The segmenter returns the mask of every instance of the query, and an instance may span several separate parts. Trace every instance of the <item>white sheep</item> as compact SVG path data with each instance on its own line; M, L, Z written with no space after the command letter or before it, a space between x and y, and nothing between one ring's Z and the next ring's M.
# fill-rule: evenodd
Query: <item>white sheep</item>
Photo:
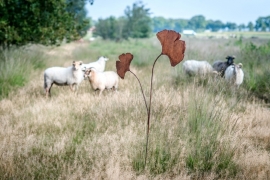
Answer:
M69 85L71 90L74 91L74 85L75 87L75 92L77 92L78 87L81 82L82 82L84 78L84 74L81 68L82 62L83 61L73 61L73 62L72 66L68 67L53 67L49 68L44 71L44 88L46 93L46 97L50 96L51 95L50 91L53 84L55 84L61 86L65 86Z
M225 75L225 80L226 80L231 83L237 86L237 88L242 84L244 76L244 74L242 70L242 63L238 63L240 64L235 64L231 65L226 69L225 73L224 77Z
M85 70L90 68L94 68L98 71L103 72L105 69L106 61L110 60L109 59L103 56L101 56L97 61L86 64L82 64L82 68L84 72Z
M211 65L206 61L190 60L186 60L183 64L183 68L185 73L191 76L192 75L200 75L204 76L213 72L213 69Z
M97 90L101 91L99 93L100 96L104 89L111 89L116 90L118 87L119 78L115 71L108 71L100 72L98 71L94 68L89 68L91 69L86 69L84 77L88 77L90 83L92 87L95 91Z

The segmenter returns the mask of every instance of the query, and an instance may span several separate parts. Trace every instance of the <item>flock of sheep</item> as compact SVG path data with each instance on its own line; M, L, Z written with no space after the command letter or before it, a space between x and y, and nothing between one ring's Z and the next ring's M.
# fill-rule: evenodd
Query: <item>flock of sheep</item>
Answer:
M78 87L80 83L84 80L88 78L91 85L94 90L99 90L99 96L103 91L105 89L112 89L116 90L118 87L119 78L115 71L104 71L105 69L106 62L108 58L101 56L97 61L87 64L83 64L82 61L73 61L72 66L68 67L52 67L45 70L44 75L44 88L46 93L46 97L51 95L50 91L53 84L61 86L70 86L71 90L77 92Z
M206 61L190 60L186 60L183 64L183 68L185 73L190 76L195 75L204 76L208 74L215 74L225 78L225 80L234 85L238 88L242 83L244 77L244 73L242 69L242 63L236 64L234 62L235 57L233 56L228 56L226 57L227 61L218 61L214 62L212 66Z
M112 71L104 71L105 69L106 62L108 58L101 56L97 61L85 64L81 61L73 61L72 66L68 67L53 67L49 68L44 71L44 88L46 93L46 97L51 95L50 91L53 84L61 86L70 86L70 90L77 92L79 84L84 80L88 79L94 91L99 90L99 96L106 89L112 89L116 90L118 88L119 78L116 72ZM239 87L239 85L243 82L244 74L242 70L242 63L234 64L234 56L226 56L227 61L216 61L212 66L206 61L191 60L187 60L183 63L183 67L184 71L187 75L197 75L204 76L211 73L217 74L225 78L229 82Z

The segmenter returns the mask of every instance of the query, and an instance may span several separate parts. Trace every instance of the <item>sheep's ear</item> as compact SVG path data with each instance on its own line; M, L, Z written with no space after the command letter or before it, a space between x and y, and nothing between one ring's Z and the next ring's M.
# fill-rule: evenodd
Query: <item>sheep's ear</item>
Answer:
M239 63L238 65L241 69L243 67L242 63Z
M84 63L81 61L79 61L80 65L82 65Z

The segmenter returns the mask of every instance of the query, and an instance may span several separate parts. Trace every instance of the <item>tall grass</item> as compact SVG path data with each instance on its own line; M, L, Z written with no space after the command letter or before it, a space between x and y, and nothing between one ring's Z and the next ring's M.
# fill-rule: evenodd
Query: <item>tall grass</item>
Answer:
M246 79L244 84L246 89L253 93L258 97L263 99L267 102L269 102L270 98L270 70L269 72L270 64L270 40L267 44L257 45L251 42L248 43L244 45L242 45L241 52L241 59L242 59L244 63L245 73Z
M269 132L270 124L269 119L270 113L269 108L265 108L263 103L250 94L245 84L238 89L231 88L223 79L209 77L205 78L187 77L183 75L181 63L174 68L170 67L168 58L164 57L156 63L153 81L152 117L150 130L148 162L144 168L144 150L147 115L137 80L131 74L126 74L125 80L120 80L118 92L107 91L100 97L93 92L87 80L81 83L77 97L66 87L53 86L51 99L46 99L43 90L43 68L37 70L30 62L27 79L22 86L1 101L0 106L0 179L266 179L270 178ZM106 65L106 70L115 70L115 62L120 54L130 52L134 54L134 61L139 57L146 65L135 64L132 69L140 79L147 95L149 91L149 85L152 61L160 51L160 43L153 38L147 40L116 43L108 41L98 41L88 44L78 44L74 43L59 47L49 52L35 56L36 51L28 52L27 56L22 53L21 59L25 59L40 60L47 66L61 65L65 66L70 65L73 60L82 60L86 62L95 60L97 56L104 55L110 58ZM237 55L236 63L241 62L241 47L247 43L242 40L242 45L235 45L233 40L197 39L186 39L187 47L185 59L204 59L212 62L216 59L226 58L227 53ZM246 75L250 71L242 60ZM254 73L259 73L262 66L258 66ZM16 54L10 54L7 59L11 60Z
M10 48L12 49L0 50L0 99L7 97L8 97L9 93L14 90L25 85L30 79L30 75L34 70L44 68L45 66L44 57L44 53L42 52L41 51L39 47L34 47L29 48L28 47L16 49Z
M209 96L202 95L195 91L190 93L195 94L188 105L188 112L186 132L183 134L187 135L188 146L190 149L187 157L186 158L186 165L190 170L192 172L196 172L197 176L203 176L205 173L213 171L217 173L218 177L223 176L223 178L229 175L235 176L237 171L236 165L232 158L234 153L228 142L224 141L222 138L226 136L226 133L231 133L229 127L225 119L230 119L230 113L225 112L231 107L224 108L222 100L220 97L221 93L214 96L214 98L210 88L205 87L211 95ZM236 123L231 121L230 123Z
M150 144L150 152L147 168L151 174L157 175L167 172L175 172L177 168L184 166L192 177L201 178L214 172L216 178L231 178L236 176L240 169L234 161L235 149L230 144L227 138L231 133L235 133L233 128L236 122L231 113L229 113L235 104L227 103L222 97L226 96L223 90L215 94L213 87L217 84L211 80L206 85L195 83L199 81L190 82L186 82L184 89L189 87L189 91L183 91L178 95L180 98L172 94L167 101L161 103L154 113L155 117L152 124L151 130L153 138ZM144 166L142 148L138 147L137 153L133 160L133 167L139 174L143 172ZM180 100L180 105L175 107L173 104ZM231 95L230 99L236 97ZM233 119L230 121L227 119Z

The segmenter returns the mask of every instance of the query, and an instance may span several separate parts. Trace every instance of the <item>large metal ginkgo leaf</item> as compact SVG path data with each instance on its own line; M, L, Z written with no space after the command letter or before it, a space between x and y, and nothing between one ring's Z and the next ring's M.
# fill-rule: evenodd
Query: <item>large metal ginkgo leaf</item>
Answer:
M171 66L175 66L179 63L184 59L185 45L185 41L180 40L181 35L178 33L172 30L164 30L162 31L157 33L157 37L159 40L162 46L162 54L166 55L168 56L170 60Z

